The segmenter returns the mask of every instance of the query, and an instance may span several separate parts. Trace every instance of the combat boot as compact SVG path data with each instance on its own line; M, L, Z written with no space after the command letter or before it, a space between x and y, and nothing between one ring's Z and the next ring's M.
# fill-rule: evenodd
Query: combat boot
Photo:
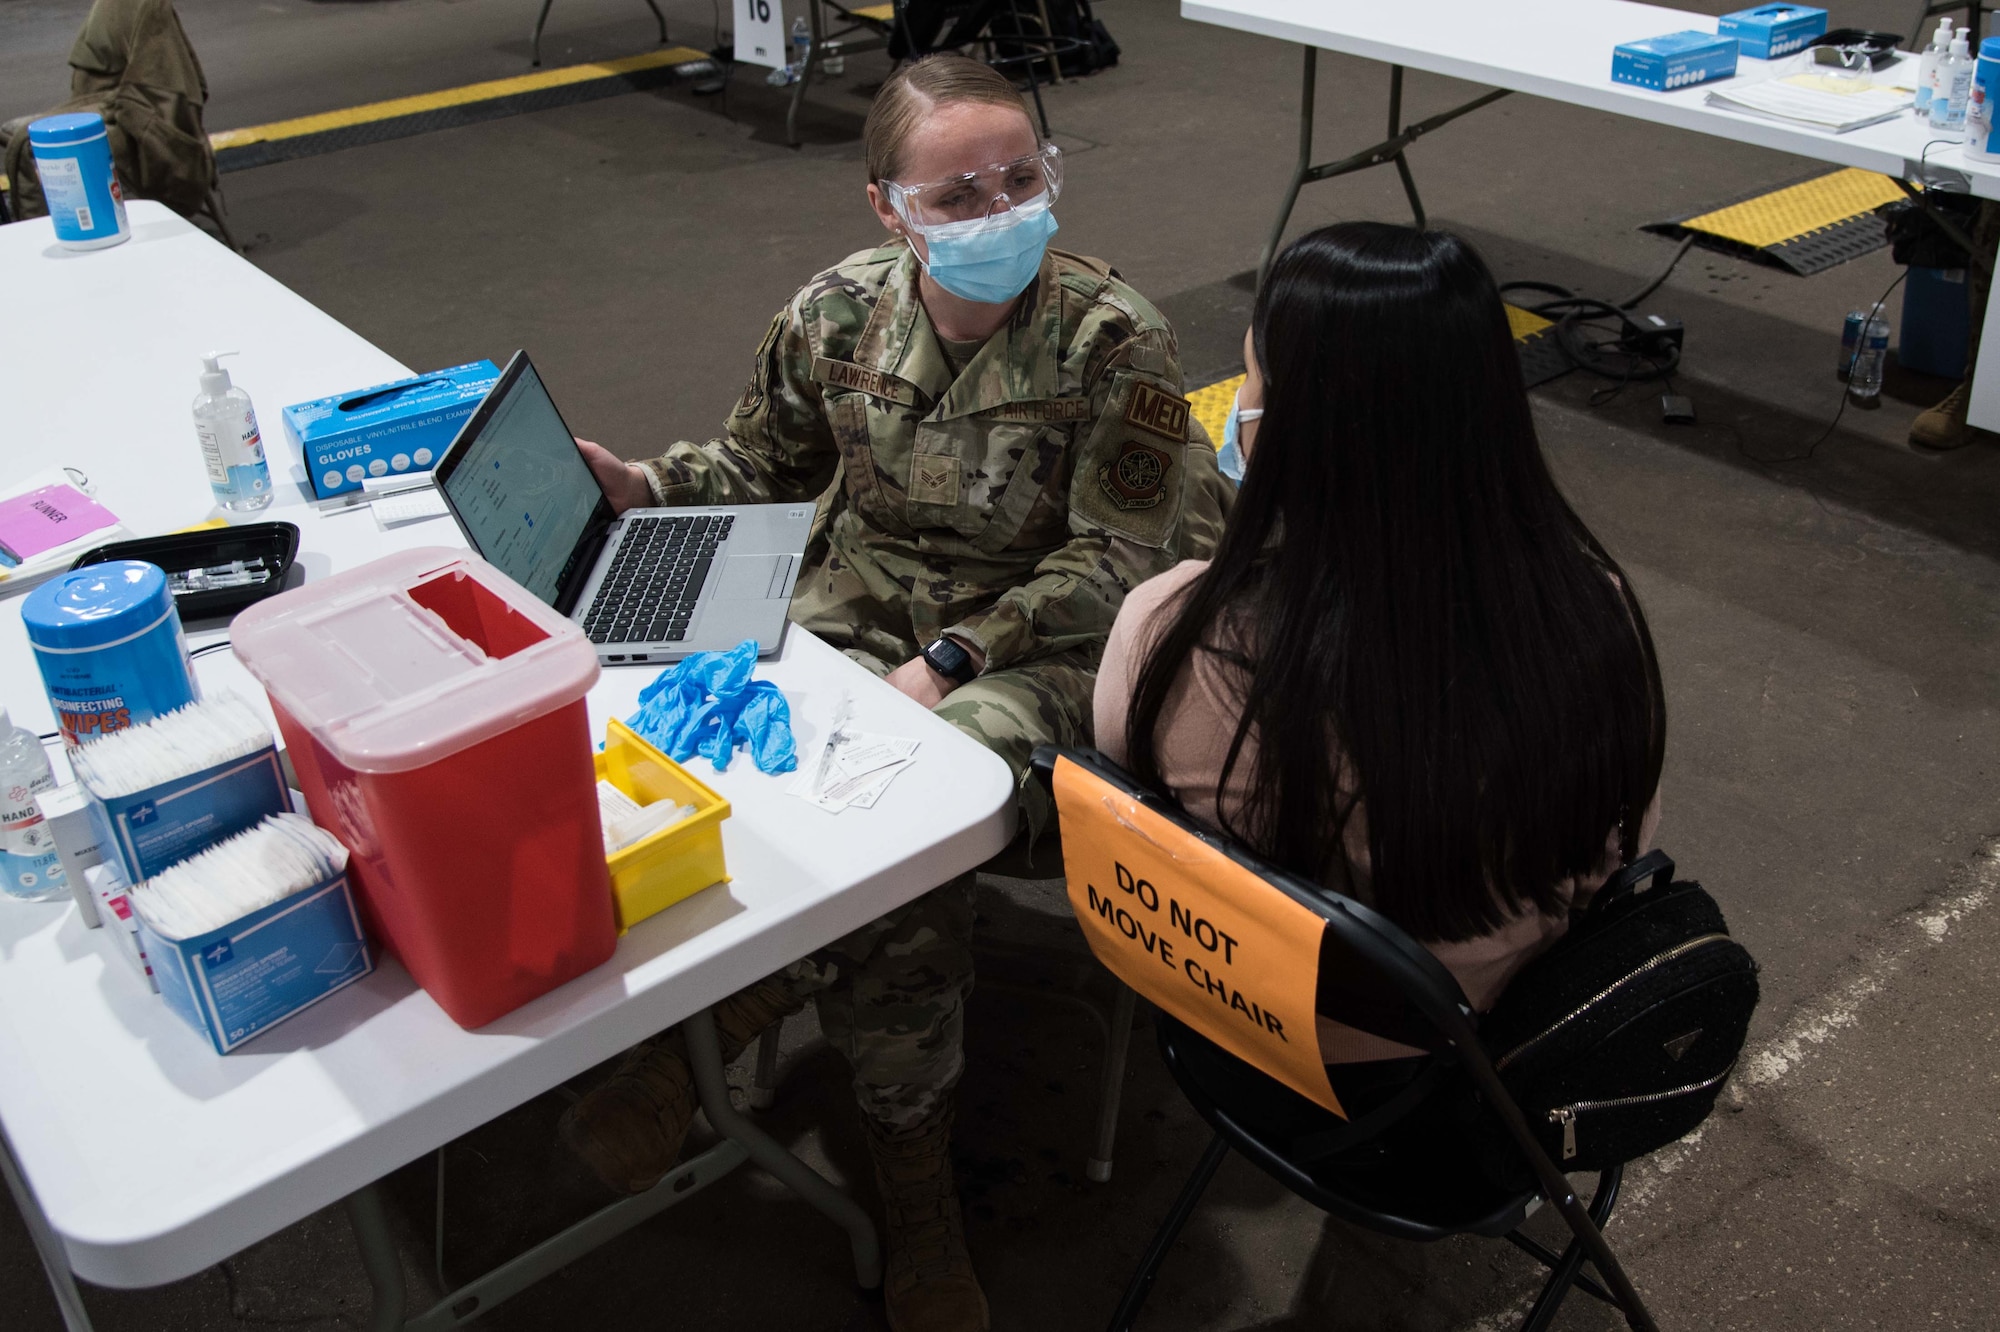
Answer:
M676 1164L698 1103L684 1038L678 1028L630 1049L612 1076L568 1109L558 1125L562 1142L604 1187L621 1194L639 1194L651 1188ZM801 1008L801 1003L767 979L716 1004L714 1018L723 1062L732 1061L769 1026Z
M866 1124L878 1189L885 1211L885 1266L884 1291L887 1319L891 1332L986 1332L990 1325L988 1307L965 1246L962 1216L948 1150L952 1112L947 1105L921 1124L904 1130L887 1129L871 1120Z
M1943 451L1962 447L1972 442L1978 432L1967 421L1970 378L1961 382L1940 404L1916 415L1908 435L1912 445L1930 450Z

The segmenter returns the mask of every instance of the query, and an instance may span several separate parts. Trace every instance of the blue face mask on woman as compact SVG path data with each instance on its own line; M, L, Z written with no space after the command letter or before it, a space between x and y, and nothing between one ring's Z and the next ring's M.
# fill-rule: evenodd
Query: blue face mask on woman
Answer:
M1261 408L1242 409L1240 405L1240 387L1233 399L1225 422L1223 443L1218 453L1218 466L1223 475L1239 485L1243 481L1245 463L1240 446L1240 422L1260 420L1265 411Z
M929 255L924 267L945 291L968 301L997 304L1013 300L1036 279L1049 239L1058 231L1048 198L1044 196L1019 204L998 215L930 227L923 233Z

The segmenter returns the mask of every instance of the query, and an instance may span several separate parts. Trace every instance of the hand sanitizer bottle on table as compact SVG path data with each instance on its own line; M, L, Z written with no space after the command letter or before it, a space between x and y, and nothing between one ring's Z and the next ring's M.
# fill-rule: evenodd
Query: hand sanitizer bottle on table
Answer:
M1962 135L1974 71L1975 62L1970 53L1967 34L1962 30L1955 33L1947 57L1939 64L1938 77L1930 106L1930 126L1933 131Z
M53 834L39 813L35 796L56 786L45 750L34 732L14 726L5 709L0 707L0 901L45 901L69 895Z
M1918 117L1927 119L1937 82L1938 69L1948 52L1953 23L1950 17L1941 20L1930 43L1922 54L1915 91L1914 110Z
M242 389L233 387L229 374L219 366L220 358L236 352L214 352L202 357L201 393L193 402L193 416L213 493L219 506L230 511L251 511L264 508L272 502L272 486L251 398Z

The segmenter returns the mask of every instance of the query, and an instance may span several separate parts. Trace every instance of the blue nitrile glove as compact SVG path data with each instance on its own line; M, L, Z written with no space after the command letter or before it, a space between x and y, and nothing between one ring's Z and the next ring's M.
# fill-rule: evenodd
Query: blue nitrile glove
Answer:
M749 639L729 651L696 653L664 671L640 693L640 706L626 724L676 761L685 763L697 753L707 756L717 770L726 770L738 742L747 746L758 769L768 775L792 771L797 767L788 707L777 685L752 679L758 644Z

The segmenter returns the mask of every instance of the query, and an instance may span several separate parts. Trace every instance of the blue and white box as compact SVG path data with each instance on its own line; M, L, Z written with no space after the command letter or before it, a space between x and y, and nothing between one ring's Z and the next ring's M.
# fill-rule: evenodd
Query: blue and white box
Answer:
M240 757L130 795L103 798L90 794L91 817L100 843L129 884L137 884L220 841L255 826L268 815L292 810L275 744L246 757Z
M429 471L499 377L499 369L491 360L482 360L420 376L282 408L282 420L289 439L300 451L313 494L320 500L362 490L366 479Z
M1797 52L1828 31L1828 11L1800 5L1769 4L1723 15L1717 24L1720 35L1735 37L1740 42L1742 54L1757 59L1769 60Z
M224 927L179 941L160 936L140 917L138 930L162 997L170 1009L207 1038L219 1054L227 1054L256 1035L368 975L375 965L354 901L346 871L246 915Z
M1620 44L1614 48L1611 81L1666 92L1735 75L1739 45L1736 38L1692 30Z

